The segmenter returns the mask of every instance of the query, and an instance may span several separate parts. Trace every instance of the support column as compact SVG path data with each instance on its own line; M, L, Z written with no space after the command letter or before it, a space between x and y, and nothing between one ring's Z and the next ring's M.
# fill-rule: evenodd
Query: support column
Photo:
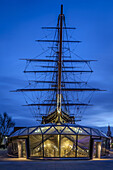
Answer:
M28 137L25 141L26 151L26 159L29 159L30 155L29 140L29 139Z
M89 158L92 159L93 159L93 155L94 145L94 139L93 141L92 136L90 136L90 141L89 154Z
M59 22L59 21L58 21L60 29L60 33L58 30L58 34L60 34L59 37L59 52L58 67L58 80L57 95L57 111L58 119L58 123L60 123L61 111L61 79L62 65L62 34L63 20L63 5L61 5L61 14L59 15L60 21L60 24Z
M101 150L102 144L102 140L94 139L90 140L92 141L91 146L92 144L91 148L92 146L92 155L91 155L92 157L89 157L92 159L93 158L94 154L94 142L96 146L96 149L95 158L101 158ZM89 152L91 153L91 151Z
M61 135L59 135L59 141L58 139L59 147L58 145L59 151L59 157L61 157Z
M101 142L97 142L96 145L96 157L99 158L101 157Z
M76 136L76 148L75 157L77 157L77 151L78 139L78 133Z
M22 145L22 141L18 141L18 158L24 157L23 156L23 152Z
M44 136L42 134L42 143L43 155L43 159L44 157Z

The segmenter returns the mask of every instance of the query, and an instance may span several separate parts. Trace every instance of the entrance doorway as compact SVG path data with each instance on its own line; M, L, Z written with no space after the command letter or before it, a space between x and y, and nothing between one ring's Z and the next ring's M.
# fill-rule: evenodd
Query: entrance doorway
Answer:
M101 149L102 141L100 140L94 140L93 147L93 158L100 158L101 156Z
M22 139L18 140L18 157L21 158L21 157L25 158L26 156L26 148L25 143L26 145L26 140L25 139Z

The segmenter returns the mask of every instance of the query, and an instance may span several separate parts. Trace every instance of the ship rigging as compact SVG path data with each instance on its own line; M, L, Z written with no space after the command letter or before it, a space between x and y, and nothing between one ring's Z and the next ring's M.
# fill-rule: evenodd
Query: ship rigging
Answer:
M79 94L82 96L83 92L87 92L102 91L97 88L88 87L87 81L83 81L80 76L85 75L93 72L89 64L97 60L78 59L76 54L76 59L73 59L69 44L72 43L79 43L82 41L74 40L69 40L68 35L68 30L75 30L75 27L66 27L65 17L63 13L63 5L61 5L61 13L59 14L56 27L42 27L42 29L51 30L55 30L54 39L50 39L36 40L36 42L45 43L52 43L52 47L47 48L51 50L50 55L44 56L47 58L25 58L20 60L26 60L27 64L24 73L27 74L34 74L36 79L29 81L30 88L26 88L14 90L16 92L35 92L39 93L43 92L45 96L43 97L42 96L38 97L39 95L35 93L35 99L33 103L29 103L26 101L27 104L23 106L27 106L38 107L39 111L41 107L47 107L46 111L44 110L42 114L38 112L36 108L35 116L38 120L41 115L43 124L52 123L75 123L77 120L75 116L80 107L85 108L88 106L92 106L89 99L87 102L82 101ZM46 96L45 92L51 93L47 99L44 99ZM42 73L46 74L46 80L44 80L44 76L41 76ZM27 68L32 64L33 65L32 70ZM31 87L32 83L35 83L35 87ZM72 108L73 105L76 109L75 112ZM68 108L71 107L71 110ZM48 73L50 76L49 78ZM75 98L76 95L76 100ZM80 119L80 114L79 117Z

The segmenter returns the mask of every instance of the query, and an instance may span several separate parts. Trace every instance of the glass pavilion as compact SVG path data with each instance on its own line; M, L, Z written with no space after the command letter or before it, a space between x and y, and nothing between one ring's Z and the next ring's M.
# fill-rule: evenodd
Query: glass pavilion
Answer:
M109 150L109 139L105 134L98 130L94 128L91 128L74 124L45 124L47 125L41 124L40 126L21 129L12 134L9 139L8 152L9 154L16 155L19 157L24 157L29 158L33 157L42 158L87 158L92 159L90 158L105 156L108 154Z

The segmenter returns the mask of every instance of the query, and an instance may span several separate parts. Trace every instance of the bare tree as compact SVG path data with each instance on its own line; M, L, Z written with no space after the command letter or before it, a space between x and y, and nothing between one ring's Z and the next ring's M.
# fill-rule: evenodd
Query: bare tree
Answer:
M0 114L0 145L2 141L5 136L8 135L10 128L14 127L15 125L16 124L12 121L11 117L9 117L7 113L3 113L3 114L4 115Z

